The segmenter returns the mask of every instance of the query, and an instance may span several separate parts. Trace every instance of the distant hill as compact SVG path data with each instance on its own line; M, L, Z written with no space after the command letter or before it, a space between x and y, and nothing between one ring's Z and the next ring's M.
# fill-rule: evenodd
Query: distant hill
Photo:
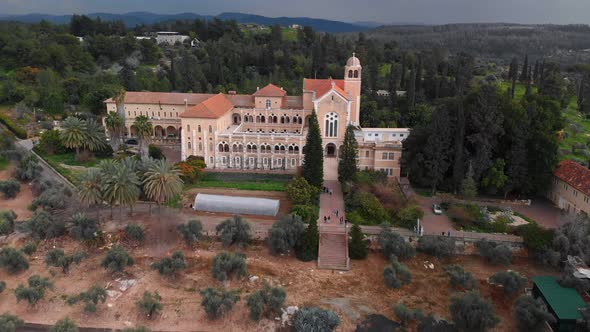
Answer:
M193 13L165 14L158 14L147 12L131 12L123 14L101 13L90 13L85 15L94 18L99 17L104 20L119 20L124 22L127 27L133 27L140 24L151 24L162 22L180 20L208 19L217 18L224 20L235 20L240 23L253 23L267 26L277 24L283 26L287 26L295 24L302 26L309 26L318 31L327 32L354 32L367 30L377 25L376 23L368 24L351 23L305 17L279 17L275 18L258 15L231 12L219 14L215 16L207 15L201 15ZM16 15L0 15L0 20L9 21L17 21L27 23L36 23L45 20L57 24L66 24L70 22L71 15L51 15L47 14L33 13L34 14Z

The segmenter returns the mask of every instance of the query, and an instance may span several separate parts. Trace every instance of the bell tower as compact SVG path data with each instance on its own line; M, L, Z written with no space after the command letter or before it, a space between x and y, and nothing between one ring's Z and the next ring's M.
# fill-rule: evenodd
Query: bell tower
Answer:
M355 125L359 125L360 107L361 83L361 79L362 67L360 62L353 51L352 57L348 59L346 64L344 68L344 89L346 93L348 93L352 100L350 112L350 120L351 124Z

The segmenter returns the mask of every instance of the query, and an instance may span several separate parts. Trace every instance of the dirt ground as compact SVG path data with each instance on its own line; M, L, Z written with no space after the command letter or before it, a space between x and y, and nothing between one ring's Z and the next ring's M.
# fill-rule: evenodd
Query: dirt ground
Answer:
M24 220L29 218L32 214L32 212L26 208L31 204L34 197L33 196L31 189L29 185L25 183L21 183L20 187L20 191L17 196L13 199L6 199L0 193L0 211L5 210L13 210L17 215L19 220ZM7 169L0 171L0 180L4 180L8 179L12 177L13 167L8 167Z

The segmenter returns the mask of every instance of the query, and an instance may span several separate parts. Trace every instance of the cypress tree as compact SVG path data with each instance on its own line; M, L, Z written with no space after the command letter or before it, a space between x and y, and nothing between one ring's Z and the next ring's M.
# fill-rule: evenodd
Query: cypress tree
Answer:
M349 257L353 259L364 259L367 257L368 253L367 241L359 225L353 224L350 232L349 247Z
M415 91L416 86L415 81L416 83L416 73L413 69L410 73L410 76L407 85L407 92L408 110L412 110L415 106L415 101L416 89Z
M583 115L587 117L590 115L590 72L586 71L583 75L582 79L580 83L578 98L578 102L579 112Z
M526 83L529 79L529 72L528 59L528 55L525 55L525 57L523 65L521 74L519 79L522 83Z
M516 82L518 77L518 61L515 56L510 64L509 73L509 79L510 77L512 83L510 93L511 99L514 98Z
M323 151L321 134L316 112L314 110L310 118L304 154L303 169L303 176L309 184L319 188L322 186L323 180Z
M349 125L346 130L343 145L341 149L341 158L338 165L338 180L342 183L346 183L354 180L358 169L357 142L354 133L354 127L351 125Z
M302 261L311 261L317 259L318 255L319 238L319 234L318 227L316 219L311 219L304 233L296 247L295 253L297 258Z
M393 62L391 65L388 85L390 94L390 104L392 111L394 108L397 104L397 87L396 72Z
M539 76L539 71L540 67L538 59L537 61L536 59L532 76L532 81L533 79L534 84L537 84Z

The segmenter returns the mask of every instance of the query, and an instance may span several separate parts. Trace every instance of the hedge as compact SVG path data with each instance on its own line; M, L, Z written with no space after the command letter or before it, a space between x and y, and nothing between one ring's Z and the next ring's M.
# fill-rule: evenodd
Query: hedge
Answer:
M26 131L21 127L14 123L12 119L10 118L5 114L0 113L0 123L2 123L19 138L22 139L26 139L28 136Z

